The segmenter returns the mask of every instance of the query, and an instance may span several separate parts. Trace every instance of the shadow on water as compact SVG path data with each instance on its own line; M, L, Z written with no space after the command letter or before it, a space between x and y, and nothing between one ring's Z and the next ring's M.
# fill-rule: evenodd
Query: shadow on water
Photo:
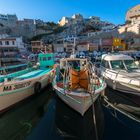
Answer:
M49 84L49 86L45 89L39 94L31 96L25 100L22 101L14 106L10 109L4 113L0 115L0 139L5 140L21 140L25 139L26 136L30 134L32 130L40 120L43 116L46 111L47 107L47 106L52 95L52 89Z
M79 114L69 107L64 103L56 96L54 96L52 101L47 112L46 113L43 118L38 125L34 130L32 134L28 137L27 136L27 140L33 140L31 139L37 140L41 138L41 140L47 140L45 139L54 140L64 140L62 139L71 140L94 140L92 139L96 140L95 133L95 129L93 121L92 110L92 108L89 109L86 113L84 117L83 117ZM99 102L98 100L96 103L96 112L97 124L99 140L102 137L104 129L104 118L102 112L101 106Z
M64 139L81 140L90 140L94 139L96 140L94 123L93 120L92 111L92 107L88 110L84 116L83 118L81 115L74 111L66 105L58 98L57 97L56 108L55 125L57 135L62 138ZM95 104L96 115L96 119L98 135L99 139L101 139L102 133L103 135L104 125L104 120L103 113L98 99Z
M41 94L36 95L32 96L18 104L5 113L0 115L0 139L5 140L25 140L23 139L32 140L89 140L96 140L95 125L94 126L92 107L87 111L83 117L75 111L68 106L58 98L52 89L52 87L48 87L43 90ZM125 140L123 139L132 140L139 140L140 138L139 130L140 126L139 123L137 124L129 119L125 116L113 109L100 104L100 97L95 104L95 110L97 127L98 137L99 140ZM110 89L106 89L111 93L117 93Z
M138 97L136 100L136 97L131 95L128 96L127 94L121 92L115 91L110 88L107 88L106 91L106 97L107 101L103 101L103 108L105 119L105 123L104 140L113 140L111 139L116 140L120 139L121 140L125 139L130 140L140 140L140 118L139 113L140 115L139 109L140 107L138 103L137 104ZM137 111L135 110L138 109Z

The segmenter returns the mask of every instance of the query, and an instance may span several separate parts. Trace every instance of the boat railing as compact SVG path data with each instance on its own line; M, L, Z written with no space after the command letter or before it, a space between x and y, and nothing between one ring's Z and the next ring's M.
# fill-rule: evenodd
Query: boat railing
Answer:
M68 74L70 70L72 67L66 62L67 63L65 68L64 69L64 74L60 73L62 75L63 79L64 91L64 95L66 92L65 93L66 89L68 89L68 85L69 87L68 82L70 79L69 74Z
M99 77L97 76L94 64L90 61L89 62L89 67L88 65L89 75L89 81L92 81L90 82L89 83L89 92L92 94L96 93L95 92L95 88L96 84L94 83L97 83L93 81L96 81L97 78L99 81Z

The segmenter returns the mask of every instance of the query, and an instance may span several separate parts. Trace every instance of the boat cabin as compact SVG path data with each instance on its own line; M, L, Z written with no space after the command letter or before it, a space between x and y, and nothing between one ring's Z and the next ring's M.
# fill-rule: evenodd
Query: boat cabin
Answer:
M80 70L86 66L87 64L87 59L73 58L64 58L66 59L61 59L60 64L60 69L63 69L67 67L70 67L76 70Z
M54 66L54 54L53 53L45 54L42 53L38 55L38 60L40 67L50 67Z
M61 74L63 69L63 73L65 76L66 77L62 80L66 81L67 84L66 84L69 88L71 90L79 89L80 88L88 90L86 89L88 89L89 79L89 74L88 76L89 72L87 66L88 66L87 59L73 58L64 58L66 59L61 59L60 64Z
M106 69L119 70L127 70L125 71L131 70L129 71L139 69L139 64L135 61L134 60L131 56L126 55L122 54L106 54L102 56L101 64L101 68L102 67Z

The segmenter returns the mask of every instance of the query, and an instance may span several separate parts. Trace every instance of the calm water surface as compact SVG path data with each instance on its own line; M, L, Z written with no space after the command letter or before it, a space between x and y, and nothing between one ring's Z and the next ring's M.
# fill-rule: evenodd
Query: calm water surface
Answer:
M92 107L87 111L83 118L76 112L63 103L55 94L51 87L47 87L47 88L43 90L41 94L33 96L18 104L16 106L0 116L0 140L25 140L23 139L30 140L94 140L125 140L140 140L140 124L131 121L114 110L110 110L103 106L99 100L95 103L96 125L97 129L95 129L95 124L93 118ZM96 132L99 134L97 139Z

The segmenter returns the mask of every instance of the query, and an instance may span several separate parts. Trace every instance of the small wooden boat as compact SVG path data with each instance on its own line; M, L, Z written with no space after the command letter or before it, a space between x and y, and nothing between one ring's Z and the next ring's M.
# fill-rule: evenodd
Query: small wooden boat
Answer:
M2 111L20 101L28 97L34 93L39 93L41 90L43 88L53 80L55 73L54 65L54 61L53 54L39 54L38 61L38 65L34 66L35 67L30 67L23 70L5 75L0 75L0 111Z
M87 60L88 59L73 58L64 58L66 59L61 59L60 64L60 68L59 66L57 67L55 80L53 85L55 90L57 94L65 103L78 112L83 116L84 114L88 109L95 101L101 93L103 93L106 87L106 86L105 82L101 79L96 76L98 75L95 75L91 62L90 64Z

